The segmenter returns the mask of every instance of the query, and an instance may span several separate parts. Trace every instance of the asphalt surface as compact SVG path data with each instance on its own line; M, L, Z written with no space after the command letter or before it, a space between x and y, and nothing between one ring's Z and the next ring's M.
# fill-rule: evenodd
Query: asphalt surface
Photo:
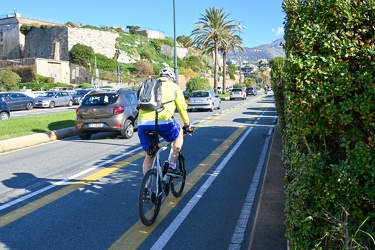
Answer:
M279 124L276 124L268 160L261 189L260 199L254 224L251 232L249 250L282 250L287 249L287 241L285 237L284 209L285 205L284 186L283 178L284 176L284 171L282 163L282 143ZM21 137L13 139L3 140L0 141L0 153L6 151L22 148L39 144L76 135L76 131L75 127L69 128Z

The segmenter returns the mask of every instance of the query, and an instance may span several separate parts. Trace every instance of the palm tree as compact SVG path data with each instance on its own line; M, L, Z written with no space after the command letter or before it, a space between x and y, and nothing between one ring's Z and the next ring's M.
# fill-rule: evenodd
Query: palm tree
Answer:
M236 26L232 20L226 20L229 14L225 14L222 9L217 9L213 7L206 10L206 14L201 14L201 16L195 24L196 24L192 32L191 36L194 36L193 43L202 48L207 48L214 47L214 90L217 94L217 62L219 47L222 38L229 35L231 30L233 30Z
M245 51L243 47L241 46L242 42L242 40L239 36L231 34L231 35L222 40L219 46L219 50L221 51L223 58L223 93L226 93L226 70L227 54L231 51L233 51L236 55L236 51L241 50L241 51ZM231 31L235 33L235 30Z

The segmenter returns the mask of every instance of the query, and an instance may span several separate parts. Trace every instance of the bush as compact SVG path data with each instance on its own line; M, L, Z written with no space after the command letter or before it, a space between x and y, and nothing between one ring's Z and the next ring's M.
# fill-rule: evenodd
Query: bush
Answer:
M153 75L154 71L152 66L146 62L141 61L137 61L135 64L135 70L137 77L147 77Z
M192 91L197 90L212 90L212 88L210 84L208 79L206 78L192 78L187 82L186 91L190 94Z
M374 249L375 201L375 105L375 88L374 50L375 39L372 19L375 20L375 6L372 1L301 1L287 0L282 3L287 16L285 24L285 43L284 48L287 58L285 66L286 77L284 92L285 131L283 135L284 148L283 153L286 176L286 216L287 236L291 249Z

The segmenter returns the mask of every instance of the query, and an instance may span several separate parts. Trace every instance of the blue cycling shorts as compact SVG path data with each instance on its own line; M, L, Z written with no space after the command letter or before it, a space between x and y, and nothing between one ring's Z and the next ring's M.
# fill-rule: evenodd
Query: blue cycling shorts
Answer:
M158 124L158 134L162 137L168 142L172 142L173 141L179 136L180 130L181 129L178 123L174 120L171 120L166 123ZM146 151L148 150L150 141L151 141L151 136L148 135L144 132L149 131L155 131L155 124L142 124L138 124L138 137L139 137L142 148Z

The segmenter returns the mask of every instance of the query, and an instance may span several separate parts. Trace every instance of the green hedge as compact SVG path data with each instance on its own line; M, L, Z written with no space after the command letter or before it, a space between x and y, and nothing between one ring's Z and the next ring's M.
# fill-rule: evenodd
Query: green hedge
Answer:
M375 31L374 27L375 13L375 1L357 0L317 0L307 1L285 0L282 5L286 14L285 29L285 43L284 48L286 53L284 99L285 130L283 134L283 152L286 175L286 216L287 236L291 249L375 249L374 241L375 235L375 150L374 142L375 118Z

